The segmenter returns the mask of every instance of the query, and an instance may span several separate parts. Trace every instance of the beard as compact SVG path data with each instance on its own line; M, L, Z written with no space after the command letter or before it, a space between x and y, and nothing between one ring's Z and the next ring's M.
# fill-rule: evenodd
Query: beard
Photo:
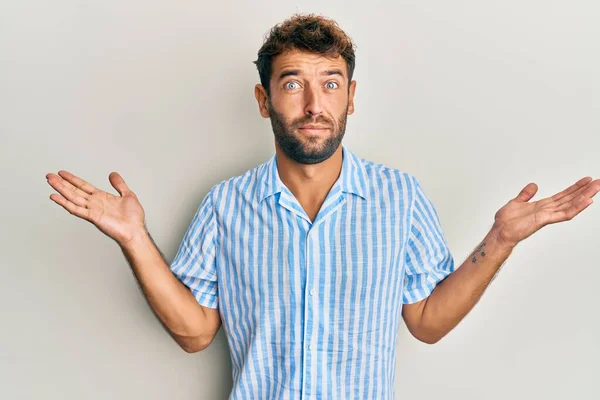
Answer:
M277 142L287 156L298 163L305 164L314 164L322 162L329 158L336 150L341 143L345 133L348 105L337 121L331 121L322 116L314 119L310 116L290 122L286 119L284 115L274 109L269 97L268 102L271 123L274 135ZM313 136L303 135L300 133L296 133L298 128L307 124L316 124L323 125L329 128L330 135L327 138L320 135Z

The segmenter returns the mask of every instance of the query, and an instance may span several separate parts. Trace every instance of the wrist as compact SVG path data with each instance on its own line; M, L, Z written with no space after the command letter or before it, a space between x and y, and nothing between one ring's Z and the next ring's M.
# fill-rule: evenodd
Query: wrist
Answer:
M502 231L500 226L494 225L488 234L488 238L494 241L497 247L509 253L513 250L517 243L514 243L508 240L503 236Z
M128 250L139 246L143 244L148 237L148 233L144 225L133 229L128 232L124 237L124 238L118 241L120 248L121 246L124 250Z

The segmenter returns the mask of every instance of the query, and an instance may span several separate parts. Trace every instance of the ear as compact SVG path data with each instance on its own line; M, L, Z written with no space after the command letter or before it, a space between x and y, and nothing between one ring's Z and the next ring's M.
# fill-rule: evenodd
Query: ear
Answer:
M270 116L268 105L267 103L268 97L266 90L261 84L257 84L254 91L255 97L258 103L260 115L265 118L269 118Z
M356 82L357 81L353 80L350 85L349 88L349 92L348 109L348 113L346 114L350 115L354 113L354 97L356 86Z

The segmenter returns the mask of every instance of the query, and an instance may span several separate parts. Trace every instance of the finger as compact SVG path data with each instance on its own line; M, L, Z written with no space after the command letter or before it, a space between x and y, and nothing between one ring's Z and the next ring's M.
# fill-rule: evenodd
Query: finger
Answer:
M86 220L88 220L89 214L89 210L86 208L78 206L59 195L55 194L51 194L50 197L51 200L60 205L65 209L71 214Z
M59 170L58 175L70 183L74 186L89 194L93 193L98 189L84 180L64 170Z
M592 178L588 176L581 179L571 186L564 190L556 194L550 198L551 200L560 202L564 197L571 195L576 192L581 188L586 186L591 180Z
M595 196L596 194L600 192L600 179L596 179L595 181L591 182L590 183L587 188L585 193L584 196L591 198Z
M565 207L561 210L556 210L549 213L548 223L552 223L566 221L572 219L588 207L593 203L593 200L588 198L580 197L575 201L571 202L569 206Z
M569 200L562 203L556 208L556 211L560 211L565 210L572 207L573 203L577 202L581 202L586 203L590 202L595 195L600 191L600 179L589 183L586 187L582 188L577 192L575 194L571 195Z
M130 191L123 178L116 172L112 172L109 176L109 180L112 185L118 192L121 196L122 196Z
M535 183L528 183L530 184L526 185L515 199L519 201L526 202L528 201L537 193L538 187Z
M87 207L87 201L90 195L79 189L61 177L54 174L47 174L47 182L65 198L69 201L79 206L83 207Z
M559 207L568 202L572 201L580 196L583 196L587 198L590 198L597 193L599 184L597 179L596 181L590 182L583 186L578 188L577 190L566 196L553 204Z

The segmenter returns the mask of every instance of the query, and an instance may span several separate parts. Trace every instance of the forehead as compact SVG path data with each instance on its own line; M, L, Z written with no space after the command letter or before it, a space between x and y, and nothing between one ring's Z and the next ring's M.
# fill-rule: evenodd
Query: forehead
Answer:
M285 69L297 69L309 72L312 70L316 70L336 68L341 68L345 75L347 72L347 66L344 58L339 55L336 57L327 56L294 49L278 55L273 60L273 76L276 76L276 73Z

